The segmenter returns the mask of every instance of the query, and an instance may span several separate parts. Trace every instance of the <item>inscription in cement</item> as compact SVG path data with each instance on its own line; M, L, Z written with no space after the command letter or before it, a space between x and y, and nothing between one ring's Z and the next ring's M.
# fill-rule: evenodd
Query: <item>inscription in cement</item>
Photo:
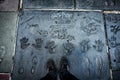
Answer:
M15 80L27 80L31 79L33 80L37 80L41 78L45 75L47 74L47 69L45 68L47 60L49 60L49 58L52 58L55 62L56 65L59 66L59 63L62 56L66 56L67 57L70 64L70 68L69 71L73 74L79 79L88 80L108 80L110 76L109 73L109 69L107 52L105 44L106 44L105 38L105 34L103 21L103 17L101 12L79 12L65 11L67 12L59 11L24 11L20 17L19 20L19 24L17 42L15 60L12 79ZM25 39L26 40L22 40L24 43L25 47L24 50L21 46L21 39ZM29 47L28 45L29 42ZM107 76L102 76L105 75Z

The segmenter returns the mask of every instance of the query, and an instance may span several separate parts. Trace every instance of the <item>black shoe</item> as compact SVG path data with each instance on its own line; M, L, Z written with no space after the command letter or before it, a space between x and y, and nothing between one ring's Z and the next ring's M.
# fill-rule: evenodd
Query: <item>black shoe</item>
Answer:
M60 70L67 70L68 69L69 63L66 57L62 57L60 63Z
M55 73L57 69L56 68L54 61L51 59L48 60L46 66L47 64L47 68L49 72L55 71Z

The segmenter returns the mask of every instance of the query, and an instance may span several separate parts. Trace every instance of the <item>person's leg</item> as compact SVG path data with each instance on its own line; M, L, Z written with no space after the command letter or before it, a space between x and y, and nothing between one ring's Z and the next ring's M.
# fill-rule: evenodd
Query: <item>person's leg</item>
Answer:
M51 59L49 59L47 63L48 73L47 75L40 79L41 80L57 80L57 70L55 66L54 61Z
M68 64L69 66L68 60L64 57L61 58L60 67L60 79L63 80L80 80L78 79L72 74L67 70Z

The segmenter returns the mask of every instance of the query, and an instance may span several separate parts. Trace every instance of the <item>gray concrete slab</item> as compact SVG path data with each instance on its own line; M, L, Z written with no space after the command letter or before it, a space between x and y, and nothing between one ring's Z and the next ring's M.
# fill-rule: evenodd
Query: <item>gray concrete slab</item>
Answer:
M26 8L32 8L35 9L33 8L38 9L70 9L74 8L74 0L23 0L23 6L24 10Z
M76 5L77 9L85 9L98 10L120 10L120 1L118 0L76 0Z
M111 60L112 64L111 64L113 69L120 69L120 53L119 55L120 51L120 14L105 14L106 22L107 31L108 37L109 49L111 57Z
M106 47L105 34L103 21L103 17L101 12L79 12L65 11L67 12L59 11L23 11L25 12L21 12L19 22L18 36L17 39L16 54L14 58L15 63L14 64L12 80L37 80L41 78L47 74L46 64L47 60L51 58L54 60L57 67L58 69L60 63L61 57L66 56L68 59L70 64L69 71L73 74L79 79L84 80L109 80L110 78L108 59Z
M0 0L0 11L17 11L18 10L18 6L19 0Z
M12 58L15 53L16 36L17 22L17 13L15 12L0 12L0 72L3 73L8 72L10 73L12 68L13 62Z

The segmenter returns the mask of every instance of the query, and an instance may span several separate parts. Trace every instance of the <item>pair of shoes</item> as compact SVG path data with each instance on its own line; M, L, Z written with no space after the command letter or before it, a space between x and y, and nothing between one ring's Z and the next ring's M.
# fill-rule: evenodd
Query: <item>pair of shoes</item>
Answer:
M55 61L54 63L53 59L49 59L47 62L47 64L46 64L49 72L53 71L57 71L57 69L55 65ZM69 65L68 61L66 57L62 57L60 63L60 70L67 70L68 65Z

